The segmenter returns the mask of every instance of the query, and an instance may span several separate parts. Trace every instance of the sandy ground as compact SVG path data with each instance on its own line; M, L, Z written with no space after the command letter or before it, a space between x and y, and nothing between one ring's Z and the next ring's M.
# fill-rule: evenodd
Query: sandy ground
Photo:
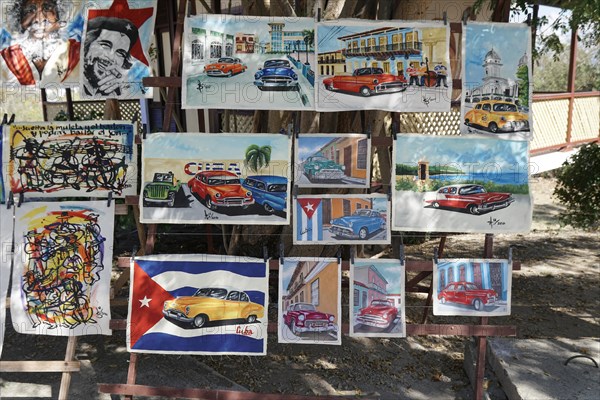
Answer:
M144 355L140 357L138 383L182 387L227 388L245 388L258 392L314 395L319 394L343 395L382 399L441 399L470 398L471 392L467 377L462 368L464 346L468 338L445 336L411 337L403 339L351 338L343 335L341 346L289 345L276 343L277 339L274 333L268 340L268 354L264 357L248 357L218 356L206 357ZM522 269L513 274L512 315L508 317L490 317L490 324L516 324L519 338L598 338L600 331L600 235L569 228L560 228L555 215L563 208L551 196L555 181L550 178L532 178L531 186L534 197L533 227L529 234L499 234L494 236L494 257L506 258L509 246L514 247L514 259L522 262ZM70 398L110 399L95 392L96 383L125 383L129 358L125 349L124 332L116 332L110 337L84 337L79 340L77 355L83 361L81 373L74 375ZM61 359L64 355L66 338L17 335L9 326L2 360L33 359ZM60 374L42 374L2 373L0 377L0 398L32 396L57 397ZM484 235L454 235L447 238L445 256L450 257L481 257L483 250ZM406 252L409 259L430 259L438 240L431 239L422 244L407 246ZM423 295L408 295L407 300L407 323L420 323L424 299ZM433 317L429 312L429 323L477 323L477 317ZM126 318L126 307L113 307L113 318ZM276 304L270 306L270 320L275 320ZM343 304L348 304L347 285L343 290ZM342 315L348 315L347 305L342 308Z

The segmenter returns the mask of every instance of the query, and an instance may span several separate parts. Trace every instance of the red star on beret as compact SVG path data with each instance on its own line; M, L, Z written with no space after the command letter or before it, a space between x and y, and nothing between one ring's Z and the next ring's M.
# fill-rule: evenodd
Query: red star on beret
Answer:
M98 17L108 17L125 18L129 20L139 29L154 13L154 8L140 8L130 9L127 0L114 0L109 9L88 9L88 20ZM141 45L140 39L138 39L131 49L131 56L132 56L148 66L149 64Z

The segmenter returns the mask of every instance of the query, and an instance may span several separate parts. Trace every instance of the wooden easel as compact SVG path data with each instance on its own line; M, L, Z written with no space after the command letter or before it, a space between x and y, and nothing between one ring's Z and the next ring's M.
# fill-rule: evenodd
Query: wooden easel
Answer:
M418 284L431 276L433 271L433 261L406 261L406 271L418 272L416 276L406 283L406 292L422 292L428 294L421 324L410 324L406 326L407 335L449 335L469 337L473 336L477 338L476 383L474 389L474 398L479 400L483 399L483 381L485 366L486 336L516 336L516 326L488 325L488 317L481 317L478 325L454 324L427 324L427 319L432 302L433 282L426 286ZM108 394L123 395L130 399L134 396L158 396L214 399L271 400L280 399L284 400L317 399L332 399L332 396L303 396L257 393L217 390L146 386L136 384L138 358L136 353L131 353L126 384L98 384L99 392ZM177 19L174 38L171 70L169 77L160 77L144 78L144 85L148 87L168 88L162 131L169 131L174 108L176 91L183 85L179 73L181 62L181 49L186 2L194 12L195 3L179 0ZM157 231L157 224L148 224L143 254L153 254ZM118 281L122 288L127 280L131 259L126 256L118 259L118 267L123 270L122 277ZM393 145L393 139L389 137L372 137L372 146L389 147ZM484 249L484 257L488 258L492 257L493 235L488 234L485 238ZM126 329L127 320L111 320L111 329ZM447 235L442 235L438 247L438 256L443 256ZM271 270L279 270L279 260L271 260L269 266ZM277 333L277 323L269 323L268 333ZM459 23L453 23L451 28L460 30L463 26ZM349 270L349 262L343 261L342 269ZM342 333L348 333L349 328L346 323L342 328ZM126 200L127 204L138 204L136 199ZM520 269L520 263L515 262L512 269ZM136 217L139 222L139 210Z

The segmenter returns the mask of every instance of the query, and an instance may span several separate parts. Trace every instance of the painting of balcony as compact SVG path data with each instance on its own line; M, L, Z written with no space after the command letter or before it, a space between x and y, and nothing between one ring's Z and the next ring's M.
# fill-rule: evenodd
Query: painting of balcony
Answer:
M451 75L449 68L449 28L440 23L418 23L370 22L346 20L320 22L317 27L317 87L318 93L317 110L322 111L375 109L393 111L450 111Z

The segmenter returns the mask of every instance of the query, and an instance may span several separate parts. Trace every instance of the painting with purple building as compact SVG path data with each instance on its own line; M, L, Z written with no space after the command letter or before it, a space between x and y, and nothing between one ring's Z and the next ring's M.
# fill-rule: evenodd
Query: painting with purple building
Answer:
M404 297L405 289L404 279L405 275L404 265L398 259L355 259L351 265L350 274L350 335L366 337L406 337L405 305Z
M511 299L512 263L507 260L497 259L440 259L434 264L433 277L433 315L474 316L501 316L510 315Z
M395 21L375 22L367 22L356 20L323 21L317 25L317 111L323 111L375 109L402 112L433 112L450 111L450 103L452 86L449 59L449 26L434 22L421 23L415 22L408 23Z

